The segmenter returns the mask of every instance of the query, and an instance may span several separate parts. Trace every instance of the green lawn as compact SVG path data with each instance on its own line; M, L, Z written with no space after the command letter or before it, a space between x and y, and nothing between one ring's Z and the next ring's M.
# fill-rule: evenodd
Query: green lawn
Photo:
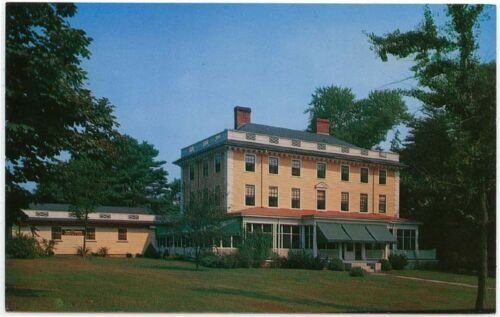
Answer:
M393 270L390 274L412 277L443 281L449 282L469 284L474 286L477 285L477 276L464 274L457 274L437 271L421 270ZM495 278L488 278L487 283L488 288L495 288Z
M475 306L475 289L463 287L400 279L392 276L373 275L363 278L352 278L345 272L280 269L210 269L206 268L196 271L193 264L188 262L143 259L105 258L54 257L34 260L6 260L6 306L8 311L14 311L157 312L280 312L284 313L303 312L371 312L468 311ZM489 307L494 310L494 290L488 292Z

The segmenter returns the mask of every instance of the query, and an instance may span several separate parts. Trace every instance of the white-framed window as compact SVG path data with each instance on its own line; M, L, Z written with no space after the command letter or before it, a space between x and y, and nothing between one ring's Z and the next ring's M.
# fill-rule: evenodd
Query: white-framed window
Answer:
M245 185L245 205L250 206L255 206L255 185L247 185L249 184Z
M360 182L363 183L368 183L369 175L369 169L366 167L362 167L360 170Z
M387 179L386 181L387 175L387 170L383 169L380 169L379 172L379 184L384 184L385 186Z
M271 207L278 207L278 187L276 186L270 186L269 189L268 206Z
M287 249L299 249L300 247L300 233L299 226L295 225L281 225L281 230L280 230L282 238L282 248Z
M324 162L317 162L317 178L321 179L325 179L326 177L326 163Z
M216 153L214 157L214 169L216 173L219 173L221 171L222 159L222 154L220 153Z
M277 157L271 157L273 156L269 157L269 174L278 174L279 172L279 158Z
M245 171L250 172L255 172L255 168L256 156L253 154L245 154Z
M300 188L292 188L291 199L291 208L296 208L296 209L300 208Z
M379 213L386 213L386 209L387 201L386 195L379 195Z
M297 159L292 159L292 170L291 172L292 176L300 176L301 172L301 161Z
M344 181L349 181L349 166L347 165L341 165L341 180Z
M324 190L317 190L317 209L320 210L325 210L326 208L326 191Z
M364 193L361 193L360 196L360 212L368 212L368 194Z
M341 211L349 211L349 192L342 192L341 195Z

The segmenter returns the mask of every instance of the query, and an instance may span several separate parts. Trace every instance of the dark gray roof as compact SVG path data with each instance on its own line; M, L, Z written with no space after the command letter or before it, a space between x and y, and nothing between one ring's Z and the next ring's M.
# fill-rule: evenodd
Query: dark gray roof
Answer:
M313 133L303 131L271 126L264 125L252 123L247 123L238 128L237 130L242 131L281 137L292 139L298 139L300 140L333 145L347 146L353 148L359 148L359 147L339 139L333 136Z
M96 208L96 212L115 213L119 213L142 214L153 214L149 208L139 207L128 207L106 206L101 206ZM29 209L37 210L58 211L70 211L70 204L46 203L43 204L30 204Z

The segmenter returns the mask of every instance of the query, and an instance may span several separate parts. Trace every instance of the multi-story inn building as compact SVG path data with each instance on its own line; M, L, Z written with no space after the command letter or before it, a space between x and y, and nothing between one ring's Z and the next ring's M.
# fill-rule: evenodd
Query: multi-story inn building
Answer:
M306 249L314 255L340 258L346 261L370 261L385 258L392 252L406 252L410 259L420 257L435 258L435 253L419 251L419 239L418 222L399 217L399 171L402 165L397 154L360 148L330 135L329 120L317 119L317 133L313 133L251 123L251 108L234 107L234 129L227 129L182 149L180 159L174 162L182 168L182 206L188 206L190 199L199 195L213 194L220 198L216 199L239 224L243 230L265 232L272 236L272 250L284 256L292 249ZM221 241L221 248L233 248L232 240Z

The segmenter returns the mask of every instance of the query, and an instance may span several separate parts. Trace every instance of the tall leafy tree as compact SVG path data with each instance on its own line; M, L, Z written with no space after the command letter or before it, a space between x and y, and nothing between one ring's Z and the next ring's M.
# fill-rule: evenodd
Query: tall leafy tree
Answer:
M156 213L166 213L172 211L172 204L169 187L167 180L167 173L162 166L166 162L156 160L159 151L152 145L146 142L139 143L136 139L126 135L116 135L110 143L106 142L103 149L96 151L104 153L98 156L103 167L101 171L101 177L106 179L106 187L102 191L100 200L102 204L114 206L149 207ZM68 164L74 168L85 167L80 164L72 165L79 160L77 156L66 163L62 163L51 170L50 174L42 179L36 191L38 201L52 202L71 203L63 193L69 180L64 170Z
M398 124L405 121L408 117L407 112L407 108L398 91L391 90L375 91L370 92L368 98L357 100L351 89L334 86L316 88L308 109L304 112L309 114L309 120L308 131L312 132L316 132L316 118L328 118L330 121L330 132L341 139L363 148L371 148L376 145L385 140L388 131Z
M447 10L448 22L445 28L437 28L430 10L425 10L423 22L414 30L402 33L398 30L382 36L368 34L374 50L382 60L387 61L389 54L398 58L413 58L415 63L412 69L419 85L417 88L407 91L408 95L418 98L428 109L440 109L444 111L448 121L446 132L453 145L448 159L442 163L452 165L451 172L457 175L456 182L461 189L451 196L462 203L456 210L478 227L478 233L475 240L479 252L478 281L478 290L476 304L476 311L483 311L485 306L488 250L487 244L490 219L494 209L496 144L495 133L495 112L496 104L495 87L496 83L495 64L481 64L476 54L478 46L476 32L483 5L448 5ZM442 175L429 173L428 180L435 184L442 181Z
M8 227L16 220L20 207L26 206L30 198L30 193L22 188L25 182L37 182L44 176L51 165L57 162L57 158L65 151L75 154L94 148L96 143L108 138L116 125L112 112L113 106L105 99L96 100L84 86L87 74L81 67L81 60L90 57L89 45L92 40L81 30L73 28L68 24L68 19L76 14L76 6L72 4L22 3L8 3L6 7L6 174L6 193L7 207L6 218Z

